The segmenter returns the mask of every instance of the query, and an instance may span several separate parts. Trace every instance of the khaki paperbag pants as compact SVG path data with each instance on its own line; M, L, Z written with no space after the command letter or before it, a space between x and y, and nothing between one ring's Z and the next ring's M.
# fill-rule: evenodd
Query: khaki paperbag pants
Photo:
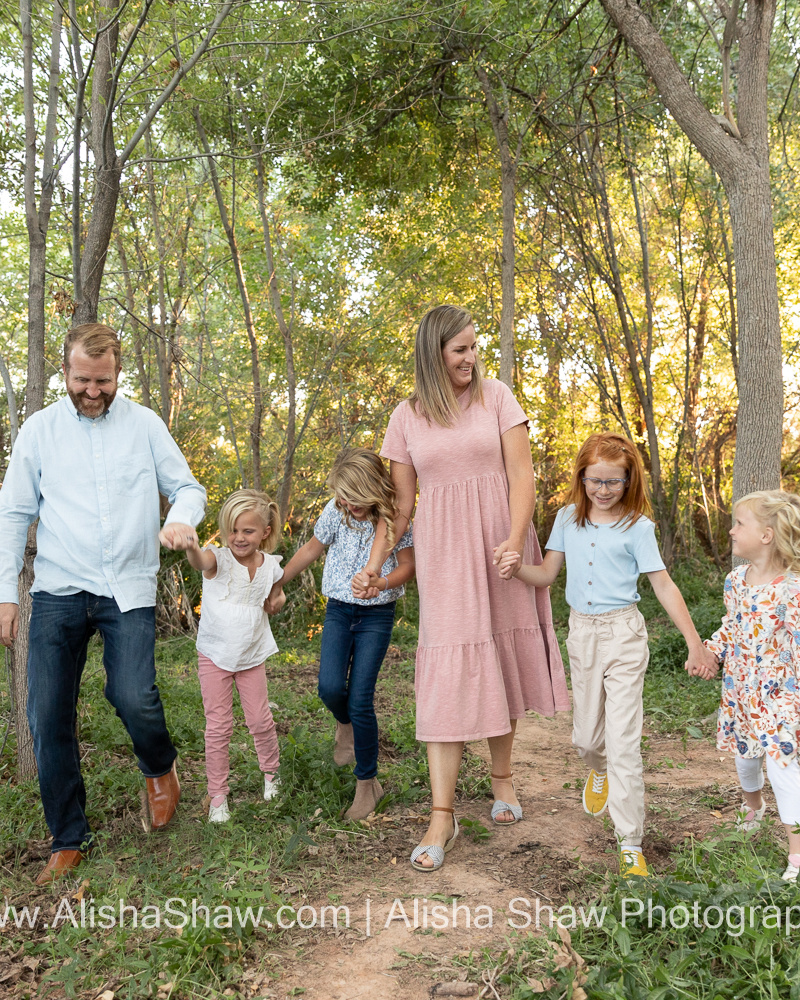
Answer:
M640 847L644 829L644 787L641 751L643 682L649 658L645 620L636 605L632 605L591 616L571 610L567 642L573 695L573 742L588 765L599 773L607 773L609 789L608 809L620 843Z

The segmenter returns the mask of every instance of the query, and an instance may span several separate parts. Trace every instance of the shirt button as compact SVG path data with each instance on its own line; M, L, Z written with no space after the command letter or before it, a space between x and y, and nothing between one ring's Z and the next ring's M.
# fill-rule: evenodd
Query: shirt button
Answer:
M587 602L590 607L592 603L591 601L590 601L588 602Z
M592 585L592 581L588 581L588 585Z
M593 564L590 560L589 565L590 566L594 565Z
M591 543L591 547L595 547L595 543Z

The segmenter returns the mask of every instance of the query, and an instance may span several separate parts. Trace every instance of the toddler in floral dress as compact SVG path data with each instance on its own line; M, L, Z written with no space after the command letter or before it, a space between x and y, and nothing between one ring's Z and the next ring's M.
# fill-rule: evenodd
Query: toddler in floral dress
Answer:
M765 780L761 761L766 757L766 768L789 843L788 865L782 878L795 883L800 867L800 791L800 763L798 759L798 737L800 730L800 701L797 678L800 652L800 533L800 497L780 491L765 491L745 495L734 507L732 554L748 562L736 568L726 577L724 595L726 614L719 629L706 644L723 664L723 682L717 741L718 748L736 754L736 765L744 799L737 817L737 827L746 830L757 829L767 809L760 794Z

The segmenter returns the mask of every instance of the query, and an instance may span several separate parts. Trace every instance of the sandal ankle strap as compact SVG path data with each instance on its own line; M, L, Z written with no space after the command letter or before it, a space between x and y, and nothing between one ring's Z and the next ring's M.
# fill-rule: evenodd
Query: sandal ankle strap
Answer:
M441 811L449 813L449 814L454 815L454 808L432 806L430 811Z
M491 778L498 780L507 780L513 778L513 772L509 773L511 774L505 775L497 775L493 773L491 774Z

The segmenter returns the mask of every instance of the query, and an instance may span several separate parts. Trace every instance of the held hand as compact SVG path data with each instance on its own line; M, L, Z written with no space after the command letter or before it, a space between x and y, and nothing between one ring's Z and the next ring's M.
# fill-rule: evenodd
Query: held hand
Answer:
M689 656L685 665L685 669L690 676L697 676L706 680L711 680L716 676L719 666L717 656L704 645L695 650L690 650Z
M522 555L508 548L508 541L494 548L494 565L498 566L499 574L502 579L511 579L516 573L522 565Z
M370 589L377 590L377 582L379 578L379 574L366 567L352 578L351 584L351 588L353 595L357 599L368 599L365 595Z
M274 588L264 602L264 610L269 615L275 615L282 609L286 602L286 595L282 588L277 584L277 590Z
M199 541L196 530L191 526L175 522L164 526L159 533L159 540L164 547L175 551L199 550Z
M19 606L15 603L0 603L0 641L5 647L10 647L17 636L19 620Z

